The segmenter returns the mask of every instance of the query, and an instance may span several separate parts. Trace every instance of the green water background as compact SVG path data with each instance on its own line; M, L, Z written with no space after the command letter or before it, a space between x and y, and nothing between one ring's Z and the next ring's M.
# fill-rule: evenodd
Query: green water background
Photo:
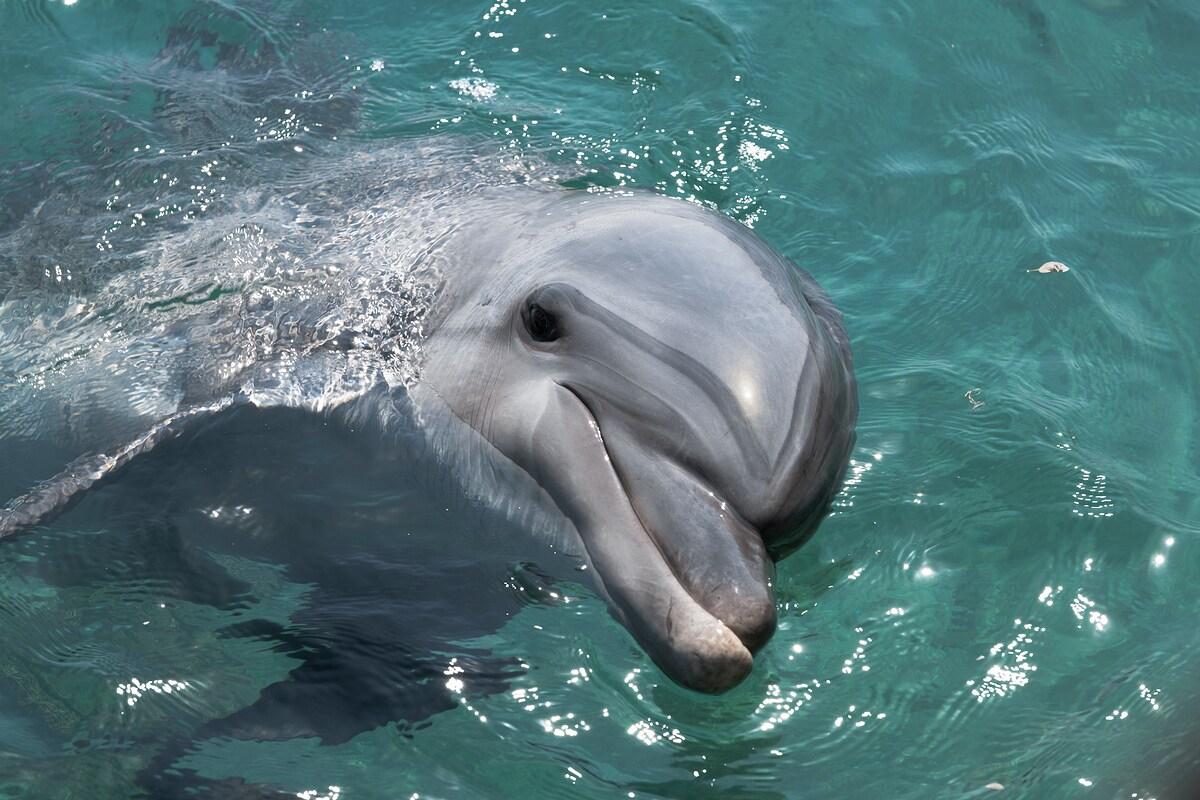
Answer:
M303 148L333 137L376 142L458 135L583 169L578 186L647 188L711 204L745 223L818 278L847 315L863 402L858 444L845 492L815 540L779 568L780 630L744 686L721 698L700 698L668 683L583 585L570 606L533 604L481 644L532 666L506 693L468 700L407 737L384 727L333 748L305 742L211 742L187 758L193 769L342 798L531 796L614 797L1169 797L1197 752L1200 510L1196 415L1200 399L1200 11L1178 2L707 2L295 3L281 5L10 0L0 7L0 156L8 222L29 211L16 200L98 158L144 164L161 137L155 103L159 70L172 46L193 54L193 81L211 81L212 145L263 138ZM86 593L57 592L21 575L34 550L1 554L0 796L124 796L146 749L74 751L65 743L117 725L133 733L175 713L160 693L125 708L109 671L38 662L39 638L94 639L153 665L141 680L208 671L208 691L244 701L288 668L282 655L227 647L206 633L223 623L211 609L178 605L171 636L138 627L146 610L122 598L120 579ZM225 63L252 64L259 47L277 53L259 123L220 128L219 102L243 81ZM343 101L307 118L284 103L305 90ZM264 595L282 618L304 589L284 582ZM200 20L215 39L171 42L171 30ZM261 587L280 580L268 567L244 563L239 574ZM1071 266L1067 273L1028 272L1051 258Z

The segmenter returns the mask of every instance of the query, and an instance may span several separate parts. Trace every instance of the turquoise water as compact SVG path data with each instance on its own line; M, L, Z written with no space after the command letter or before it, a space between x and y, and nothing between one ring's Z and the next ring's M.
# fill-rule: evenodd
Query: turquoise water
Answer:
M745 684L721 698L701 697L667 682L565 560L452 491L435 470L367 450L323 426L289 416L246 417L172 445L37 534L0 544L0 797L176 796L188 787L219 797L274 789L308 798L568 797L791 798L899 797L1189 798L1199 761L1200 470L1196 415L1200 399L1200 13L1186 0L603 3L222 3L8 0L0 12L0 385L15 398L41 371L58 333L28 323L31 308L82 303L123 275L154 284L170 226L236 212L232 197L269 169L300 187L350 149L383 150L417 142L531 163L578 189L645 188L710 204L745 223L818 278L847 316L862 399L858 444L844 492L815 539L779 567L780 628ZM75 455L40 445L36 428L0 438L0 495L13 496ZM251 706L266 688L272 730L205 736L205 724ZM238 287L205 285L164 297L169 309L215 302ZM288 696L284 679L297 668L327 677L308 695ZM139 324L117 310L86 333L99 341ZM1069 265L1066 273L1029 272L1050 259Z

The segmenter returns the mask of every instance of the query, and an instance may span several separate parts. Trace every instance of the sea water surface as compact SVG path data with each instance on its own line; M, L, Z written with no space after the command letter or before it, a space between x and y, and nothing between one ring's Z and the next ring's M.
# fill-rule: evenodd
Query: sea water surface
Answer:
M187 315L250 307L249 293L302 283L307 251L271 237L272 197L250 200L263 173L304 202L347 155L432 147L482 171L530 171L582 191L650 190L709 205L749 226L818 279L846 314L863 402L856 450L837 506L813 540L778 567L779 630L744 685L719 698L696 695L667 681L610 614L570 559L456 489L438 470L293 413L244 414L167 446L38 533L0 543L0 798L287 795L305 798L1188 798L1200 763L1200 430L1200 8L1188 0L792 0L342 2L8 0L0 5L0 402L0 497L13 497L78 455L21 414L96 349L128 355L128 365L80 390L137 405L135 334ZM224 222L258 241L231 262L244 277L215 283L209 258L165 244ZM380 221L365 213L342 233L370 238ZM456 177L414 168L413 184ZM1069 272L1034 272L1047 260L1067 264Z

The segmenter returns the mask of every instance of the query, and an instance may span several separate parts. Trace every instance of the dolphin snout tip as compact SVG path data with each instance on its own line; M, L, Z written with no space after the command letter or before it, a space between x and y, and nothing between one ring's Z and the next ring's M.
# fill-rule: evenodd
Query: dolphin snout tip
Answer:
M729 628L752 654L762 648L771 638L776 630L777 620L776 606L772 594L768 590L754 593L751 597L728 595L729 600L722 598L709 607L711 612Z
M685 687L709 694L719 694L731 689L743 681L753 668L753 655L734 632L722 623L710 618L701 630L680 631L680 635L672 644L672 656L667 663L661 664L671 677Z
M685 581L694 599L710 614L726 626L753 655L773 637L777 623L777 612L773 586L773 570L762 539L756 530L748 526L730 525L727 537L721 538L727 531L718 531L713 540L725 540L738 546L706 560L705 571Z
M731 634L729 640L696 655L695 667L677 678L680 683L694 690L709 694L721 694L733 688L742 682L753 668L753 656L737 638Z

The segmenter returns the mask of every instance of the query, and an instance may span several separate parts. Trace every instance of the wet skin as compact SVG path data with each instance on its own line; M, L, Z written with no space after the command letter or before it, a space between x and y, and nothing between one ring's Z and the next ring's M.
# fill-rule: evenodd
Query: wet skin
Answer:
M857 403L848 344L839 315L813 281L742 225L690 204L651 196L612 198L569 196L550 199L521 221L468 235L476 243L463 262L474 266L453 276L434 317L422 387L537 483L571 522L611 608L668 676L691 688L716 693L736 685L752 669L752 655L770 639L776 625L772 565L813 533L838 486L852 446Z
M295 406L374 433L384 446L397 419L427 425L432 451L458 465L465 489L499 507L521 505L512 488L523 481L532 504L547 508L560 535L583 557L613 612L663 670L679 683L704 692L721 692L741 682L776 626L772 565L814 533L840 483L853 443L857 404L849 347L840 316L813 280L746 228L713 211L657 196L602 196L533 187L482 190L446 211L454 216L438 249L444 275L424 325L420 375L412 384L368 383L353 392L307 394L289 388L372 356L350 325L343 336L312 342L302 321L291 358L255 363L221 379L183 374L190 400L134 438L100 446L0 512L0 538L45 521L161 443L240 405ZM220 349L211 326L191 341L182 321L176 335L189 353Z

